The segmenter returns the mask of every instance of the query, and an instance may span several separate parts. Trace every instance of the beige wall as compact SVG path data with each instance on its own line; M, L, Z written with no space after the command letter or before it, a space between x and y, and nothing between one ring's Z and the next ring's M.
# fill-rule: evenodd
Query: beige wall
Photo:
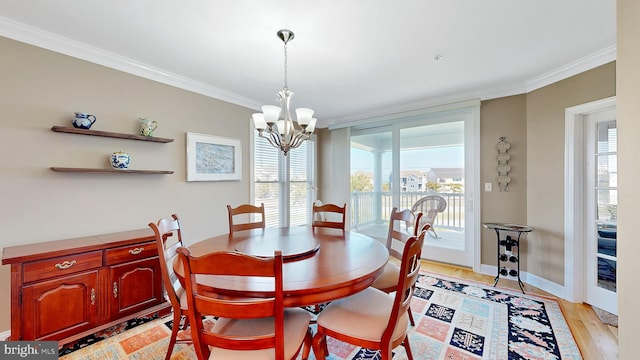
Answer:
M480 153L481 167L480 171L481 187L481 222L489 222L526 223L527 149L526 124L526 94L485 101L481 102L481 121L480 128L481 138ZM511 157L509 164L511 168L509 176L512 180L505 191L499 191L496 180L497 174L496 146L500 136L504 136L511 146L509 153ZM497 261L497 238L494 230L482 228L481 239L481 263L495 265ZM484 183L492 183L493 191L488 193L484 191ZM522 256L520 265L522 270L526 270L526 257ZM526 240L521 243L520 251L526 254Z
M640 187L638 183L640 176L639 156L640 152L640 122L637 117L640 112L640 48L638 44L638 34L640 34L640 3L636 0L617 0L618 20L617 34L618 38L617 51L617 106L619 185L618 224L618 263L619 347L618 351L619 359L638 359L637 331L640 320L640 308L637 304L640 291L638 276L640 272L640 262L638 258L640 251L640 244L638 237L637 215L640 202Z
M564 130L565 108L616 95L616 64L612 62L526 94L495 99L481 102L480 146L481 172L481 222L511 222L528 224L535 228L534 232L527 234L522 244L521 269L526 272L561 285L564 283ZM512 180L506 192L498 192L496 180L496 145L500 136L505 136L511 144L510 176ZM481 235L481 264L495 265L497 256L495 232L483 228ZM318 173L322 174L332 169L331 158L325 155ZM321 133L321 144L329 144L330 131ZM484 185L487 181L493 184L493 192L484 192ZM321 182L320 193L329 189L326 180Z
M564 144L565 108L616 95L615 82L615 63L610 63L539 89L527 94L527 184L527 224L534 227L535 231L529 234L527 240L527 272L559 284L564 284Z
M0 37L0 142L4 154L0 174L2 247L148 227L148 223L176 212L182 217L186 244L227 231L226 204L244 203L249 200L249 160L250 110L80 60ZM241 139L243 154L242 181L212 182L185 182L185 149L186 131ZM69 126L74 111L86 111L97 115L97 121L92 129L136 134L138 117L146 116L159 122L156 136L176 139L167 144L57 133L50 131L52 125ZM131 169L175 170L173 175L79 174L59 173L48 170L51 166L74 167L108 167L107 155L120 149L132 155ZM10 329L10 285L9 266L1 266L0 272L0 332Z

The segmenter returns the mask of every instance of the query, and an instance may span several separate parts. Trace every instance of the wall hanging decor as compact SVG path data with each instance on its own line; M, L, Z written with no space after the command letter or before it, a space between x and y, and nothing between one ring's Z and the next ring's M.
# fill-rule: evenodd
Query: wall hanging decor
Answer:
M500 191L507 191L507 185L511 182L511 178L508 175L511 169L509 165L510 157L509 151L511 147L510 143L506 141L506 137L500 137L496 147L498 154L496 158L498 163L497 170L497 179L498 187Z
M241 144L240 140L194 133L187 133L187 181L210 181L241 180L242 169L241 162Z

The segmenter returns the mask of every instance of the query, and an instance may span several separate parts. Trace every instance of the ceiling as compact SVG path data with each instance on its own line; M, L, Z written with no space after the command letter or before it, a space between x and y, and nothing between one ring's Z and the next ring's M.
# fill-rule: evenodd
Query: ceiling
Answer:
M469 99L486 99L526 92L615 59L616 29L615 0L457 0L453 1L411 0L392 1L380 0L359 1L229 0L206 1L144 0L0 0L0 35L22 41L258 110L261 104L276 104L276 94L284 85L284 45L275 33L285 27L296 34L288 46L288 86L295 94L291 106L314 108L319 127Z

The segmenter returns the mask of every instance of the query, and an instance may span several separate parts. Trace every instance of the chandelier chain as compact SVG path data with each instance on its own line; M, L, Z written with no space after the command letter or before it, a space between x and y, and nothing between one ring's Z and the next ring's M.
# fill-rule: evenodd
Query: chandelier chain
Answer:
M284 47L284 88L287 89L288 89L288 83L287 79L288 75L288 64L287 47L287 43L285 40Z

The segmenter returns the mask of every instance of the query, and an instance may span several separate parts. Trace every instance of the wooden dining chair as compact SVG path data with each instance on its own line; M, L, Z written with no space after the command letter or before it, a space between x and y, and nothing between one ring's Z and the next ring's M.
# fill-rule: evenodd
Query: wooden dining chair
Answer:
M263 202L260 206L256 206L249 204L243 204L233 209L230 205L227 205L229 221L229 233L232 234L236 231L248 230L252 229L265 228L265 208ZM234 216L245 215L253 215L260 215L260 220L251 222L239 223L234 222Z
M317 317L317 332L313 339L313 349L316 359L325 359L328 353L326 336L330 336L335 339L368 349L380 351L382 360L392 360L392 350L400 345L404 347L409 360L413 359L407 334L408 322L408 311L420 267L420 257L426 231L422 231L418 236L412 236L406 241L402 255L397 287L394 296L374 288L370 287L354 295L331 302Z
M283 259L281 251L275 251L273 257L256 257L237 252L214 252L198 257L192 256L187 248L179 248L177 251L183 264L190 320L194 345L198 359L292 359L296 358L302 348L302 359L306 360L310 353L312 337L309 326L311 317L307 311L297 308L284 309L283 270ZM230 298L199 291L195 277L202 274L241 277L246 277L247 281L256 281L255 277L272 278L275 290L273 297L263 298ZM213 327L204 327L203 316L212 316L216 317Z
M335 204L320 204L320 205L313 203L312 220L312 226L314 229L317 227L333 228L338 229L345 230L345 222L347 205L346 203L341 207Z
M173 321L171 334L165 359L169 360L171 356L176 343L192 343L191 339L178 340L177 337L179 330L185 330L188 326L186 293L184 289L181 285L173 269L173 265L174 261L177 257L176 249L183 246L181 230L179 219L176 214L172 214L172 219L166 218L161 219L156 223L149 223L149 227L154 231L162 275L165 294L172 306L173 316ZM181 320L184 315L184 322Z
M415 214L409 209L398 211L395 206L391 212L386 246L389 252L390 256L399 261L402 257L402 253L397 248L398 244L402 247L411 236L417 236L422 213ZM387 293L391 293L397 290L400 267L397 262L389 261L385 266L382 273L374 282L371 286ZM408 314L411 325L415 326L411 308L408 308ZM426 230L425 228L420 230Z

